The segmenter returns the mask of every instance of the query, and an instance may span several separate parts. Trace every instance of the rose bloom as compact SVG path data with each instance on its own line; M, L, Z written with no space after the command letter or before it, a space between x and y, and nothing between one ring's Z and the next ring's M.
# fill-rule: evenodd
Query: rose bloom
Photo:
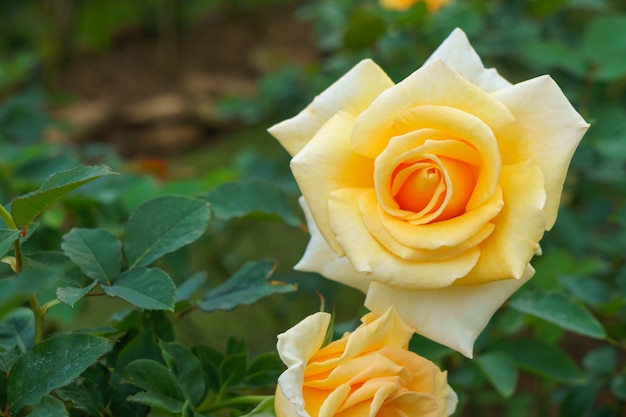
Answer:
M430 12L434 12L438 10L444 6L451 3L453 0L380 0L381 6L387 9L403 11L409 9L411 6L420 1L425 2L427 7Z
M372 60L362 61L320 95L298 115L274 126L269 130L292 156L291 167L302 193L311 239L297 269L315 272L366 292L365 306L380 315L391 305L416 332L471 357L474 342L497 308L535 273L529 262L538 249L541 237L555 222L566 172L574 151L588 126L548 75L511 85L493 69L485 69L463 32L457 28L419 69L396 85Z
M354 331L323 347L330 320L329 313L317 313L308 317L286 332L279 335L277 347L281 358L288 368L279 378L275 402L276 417L342 417L385 416L444 417L453 413L457 403L457 396L447 384L446 371L442 372L430 361L406 349L414 331L401 320L392 308L379 317L370 313L362 318L363 324Z

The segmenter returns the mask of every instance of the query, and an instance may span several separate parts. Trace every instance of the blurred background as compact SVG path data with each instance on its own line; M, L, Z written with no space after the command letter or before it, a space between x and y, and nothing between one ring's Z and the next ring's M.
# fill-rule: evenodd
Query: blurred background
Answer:
M386 10L375 0L25 0L0 2L0 196L5 204L17 195L37 188L50 173L82 163L106 163L123 175L98 181L46 211L40 222L35 250L56 245L71 227L105 227L120 234L124 220L140 203L160 194L206 195L217 186L239 180L268 182L279 188L282 210L250 213L236 219L215 219L199 244L167 256L163 266L180 282L197 271L206 274L208 287L222 282L247 260L270 258L279 261L275 279L299 284L297 294L277 295L233 312L186 316L176 327L180 337L188 343L207 343L221 348L229 334L248 339L253 353L274 349L275 336L324 305L336 313L337 330L353 328L362 311L363 295L313 275L292 271L308 240L297 204L298 191L288 169L289 156L265 130L272 124L294 114L361 59L372 58L397 82L416 70L455 26L464 30L488 67L494 67L513 84L548 72L592 126L575 155L567 180L558 222L542 241L543 255L532 262L538 273L523 291L564 294L600 324L606 333L599 335L566 327L505 305L476 344L477 361L469 361L454 352L416 337L413 348L448 369L452 386L461 394L461 416L565 416L622 417L626 415L626 227L626 3L622 0L457 0L433 14L420 2L405 11ZM53 325L66 329L94 325L125 306L106 299L55 308Z

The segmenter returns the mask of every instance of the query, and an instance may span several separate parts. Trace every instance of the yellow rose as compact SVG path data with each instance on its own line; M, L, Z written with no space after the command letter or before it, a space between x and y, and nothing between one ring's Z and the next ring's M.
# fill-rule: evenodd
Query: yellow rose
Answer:
M362 318L363 324L353 332L345 334L342 338L322 347L330 321L329 313L317 313L308 317L286 332L278 336L277 348L281 358L288 368L279 378L275 403L276 417L340 417L387 416L444 417L453 413L457 403L457 396L447 384L446 372L442 372L432 362L406 349L414 331L402 321L392 308L379 317L369 314Z
M566 172L573 153L588 126L548 75L511 85L493 69L485 69L463 32L456 28L422 67L397 85L371 60L362 61L320 95L301 113L269 129L292 156L291 168L303 195L303 203L312 238L296 269L312 271L367 292L365 304L373 313L382 314L391 304L415 331L471 357L473 343L498 307L535 273L529 263L543 235L555 222Z
M451 3L453 0L380 0L381 6L387 9L403 11L408 9L414 4L421 1L426 3L427 8L430 12L434 12L438 10L444 6Z

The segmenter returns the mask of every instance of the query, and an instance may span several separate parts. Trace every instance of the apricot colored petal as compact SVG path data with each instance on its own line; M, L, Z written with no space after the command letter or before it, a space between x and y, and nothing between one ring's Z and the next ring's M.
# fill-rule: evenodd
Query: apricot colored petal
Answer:
M357 271L367 272L370 280L390 285L397 285L409 289L441 288L450 285L457 279L464 276L472 269L479 257L480 251L476 248L471 248L459 256L442 261L420 262L413 262L404 260L388 252L368 231L359 208L359 199L370 189L345 188L332 193L328 202L331 221L331 226L351 263Z
M441 60L434 60L416 71L401 82L383 92L357 117L352 134L351 141L357 152L373 158L380 154L385 148L390 138L395 135L392 129L395 120L407 110L420 106L427 105L452 107L475 116L497 133L513 121L513 117L509 111L504 105L456 72Z
M346 256L340 257L333 251L319 231L311 216L310 212L304 198L300 197L299 201L305 215L310 235L310 239L304 254L300 260L293 268L297 270L317 273L327 278L366 292L369 285L369 280L366 273L356 271Z
M374 161L355 153L349 143L349 139L354 119L352 115L343 111L333 116L319 131L305 147L291 160L291 169L305 200L307 201L311 214L319 230L332 249L339 255L343 255L342 247L336 242L335 237L331 229L327 205L327 201L330 194L337 189L347 187L373 187L373 169Z
M557 84L548 76L541 76L512 86L494 93L494 97L507 106L515 116L516 120L499 139L503 162L509 164L530 160L534 162L544 174L547 198L545 208L546 230L550 230L556 221L564 180L573 154L589 125L576 111L569 102Z
M363 111L380 93L394 85L392 81L380 67L371 60L363 60L319 95L303 110L295 116L271 127L268 130L281 144L288 152L292 156L296 155L311 139L326 122L335 114L341 110L350 113L355 117Z
M485 204L460 216L446 220L425 225L410 225L405 221L389 215L382 210L378 210L381 223L399 244L410 248L435 250L445 247L449 248L461 245L479 234L491 220L497 216L504 205L502 191L499 186L495 192Z
M507 87L511 85L508 81L499 75L496 69L492 68L485 68L481 59L470 43L465 33L457 27L442 43L433 53L425 63L425 65L435 60L440 59L446 63L449 67L456 71L462 76L486 92L492 92Z
M283 416L289 416L294 414L288 414L290 407L288 403L295 405L298 417L310 417L306 411L302 391L305 368L308 361L322 346L330 321L330 314L321 312L309 316L293 327L278 336L277 350L282 361L288 368L278 379L280 390L287 401L279 402L279 406L284 409Z
M504 207L498 216L492 221L495 225L495 230L488 238L479 245L481 256L473 270L465 277L457 281L454 285L476 284L498 280L521 277L538 248L538 243L544 234L545 224L543 208L545 201L544 179L541 170L531 162L527 162L503 167L500 183L502 187L504 196Z
M529 264L521 278L467 286L453 286L430 290L409 290L405 288L389 286L375 282L371 284L366 297L365 306L376 313L384 311L392 305L404 321L418 333L434 341L458 351L469 358L473 356L473 344L497 309L534 274L534 270Z

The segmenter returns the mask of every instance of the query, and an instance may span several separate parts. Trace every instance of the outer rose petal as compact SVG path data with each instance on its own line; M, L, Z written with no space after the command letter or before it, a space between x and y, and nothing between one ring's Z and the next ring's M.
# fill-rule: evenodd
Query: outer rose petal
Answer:
M492 92L511 85L508 81L499 75L496 69L492 68L486 69L483 64L479 56L470 43L465 33L457 27L442 43L433 53L426 62L425 65L435 60L440 59L453 69L459 73L465 78L482 89L487 92Z
M268 130L292 156L296 155L304 146L329 119L339 111L345 111L357 116L383 91L395 84L378 65L369 59L362 61L353 68L314 99L312 103L295 116L273 126Z
M366 292L369 285L369 281L366 273L356 271L350 262L346 257L339 257L330 247L319 231L302 196L299 201L305 215L310 235L310 240L303 256L294 268L301 271L315 272L327 278L344 284Z
M509 164L532 160L544 173L547 198L545 208L546 230L550 230L556 221L562 189L568 167L575 150L589 126L571 105L558 86L549 76L542 76L512 86L494 93L494 96L509 108L517 119L499 139L503 163Z
M473 356L473 344L496 310L518 289L534 275L534 268L529 264L521 278L467 286L454 286L433 290L410 290L388 286L374 282L370 285L365 302L366 307L378 314L393 305L398 313L417 333L458 351L469 358Z
M284 333L278 336L277 348L281 359L288 368L279 378L278 382L281 388L283 398L276 398L276 407L284 407L285 411L284 415L292 415L291 410L294 404L298 417L311 417L305 410L302 389L304 378L304 372L307 362L322 346L331 318L330 314L321 312L309 316Z
M345 112L338 112L326 123L291 161L291 168L295 178L304 197L308 202L310 210L318 228L328 243L339 255L343 255L343 249L336 241L330 226L327 203L330 194L337 189L347 187L364 187L373 186L374 166L373 161L354 152L349 142L351 132L354 121L354 116Z

